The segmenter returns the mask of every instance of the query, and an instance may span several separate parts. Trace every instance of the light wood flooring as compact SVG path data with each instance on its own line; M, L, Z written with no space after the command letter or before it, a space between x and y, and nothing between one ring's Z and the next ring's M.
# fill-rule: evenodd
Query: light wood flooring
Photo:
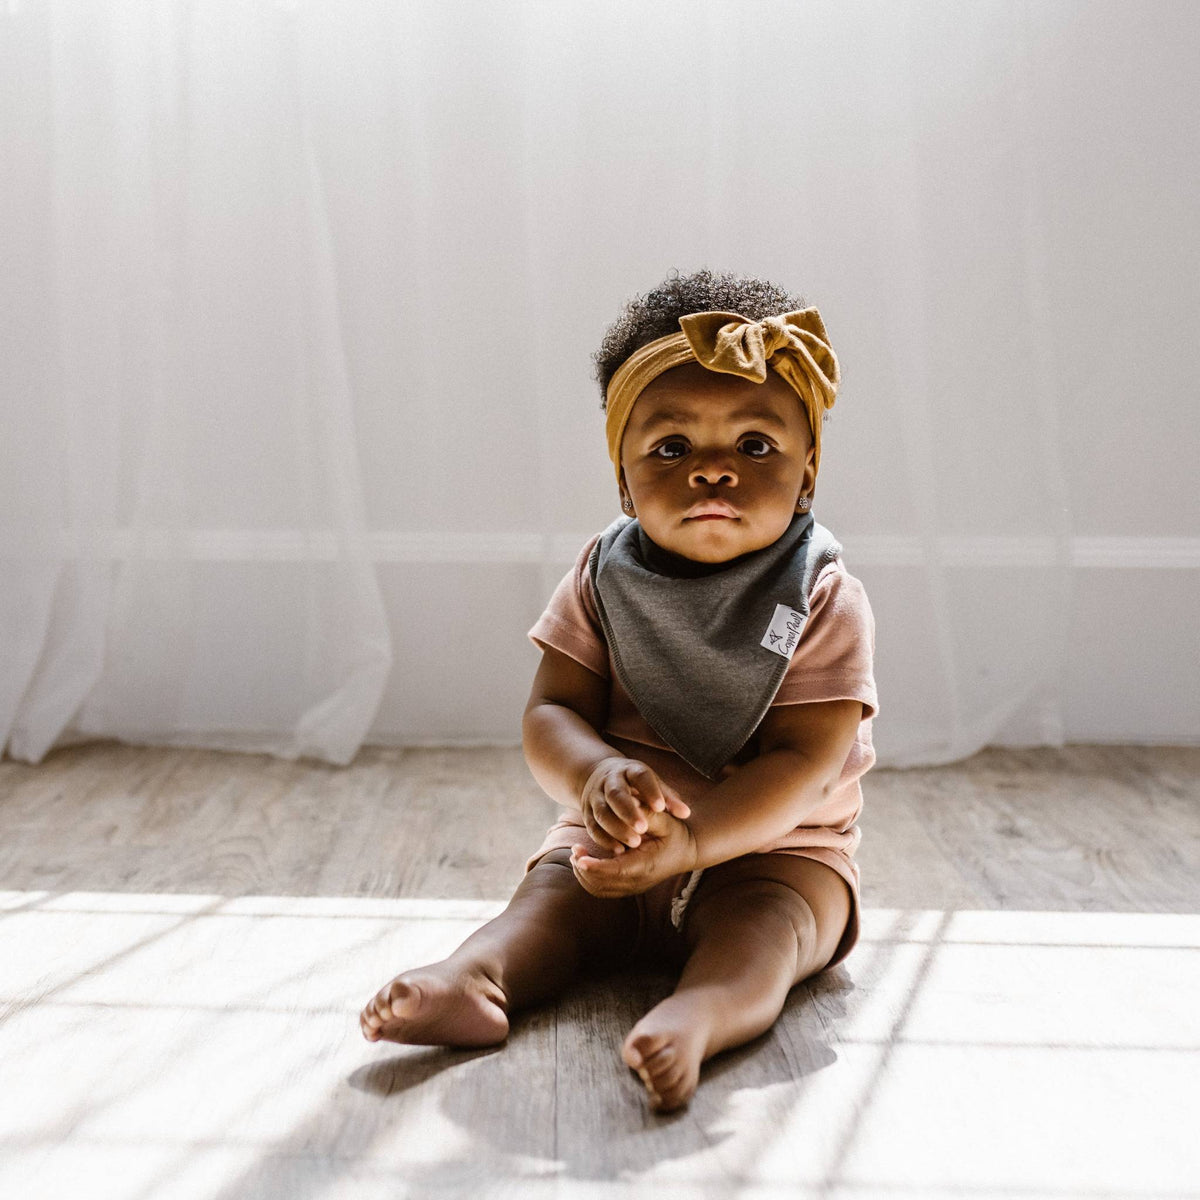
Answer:
M772 1033L709 1064L692 1105L672 1117L648 1113L639 1081L617 1059L623 1034L670 986L667 976L631 975L576 988L556 1005L517 1018L505 1048L470 1052L366 1044L355 1021L365 997L400 969L442 957L503 904L555 810L530 778L518 749L364 750L347 769L244 755L95 743L58 750L37 767L0 761L0 1197L87 1200L434 1197L878 1198L1200 1197L1200 749L1069 747L1063 750L987 751L956 767L868 775L863 826L864 938L846 962L797 989Z

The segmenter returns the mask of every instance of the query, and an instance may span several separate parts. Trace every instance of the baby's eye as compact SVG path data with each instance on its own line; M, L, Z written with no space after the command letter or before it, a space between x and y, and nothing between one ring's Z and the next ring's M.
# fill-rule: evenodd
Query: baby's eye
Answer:
M762 438L754 437L749 437L742 440L741 447L749 456L757 458L764 458L772 451L772 446ZM761 447L757 451L755 447Z
M675 459L680 457L687 452L686 442L676 439L665 442L656 448L652 453L656 456L666 459ZM673 447L678 448L678 453L663 453Z

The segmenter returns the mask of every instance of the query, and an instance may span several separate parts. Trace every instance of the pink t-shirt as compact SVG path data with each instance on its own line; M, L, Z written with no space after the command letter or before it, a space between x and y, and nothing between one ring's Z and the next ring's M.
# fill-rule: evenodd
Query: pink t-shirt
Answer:
M862 584L846 571L839 558L821 570L810 593L810 616L771 706L852 698L863 703L863 718L837 785L827 801L790 834L760 851L819 847L850 859L862 836L855 822L862 809L861 777L876 760L871 739L871 722L877 711L877 694L873 675L874 619ZM600 533L587 541L570 571L561 580L543 613L527 635L537 646L551 646L610 683L609 714L602 735L606 740L638 744L616 748L645 761L679 791L685 800L716 785L693 768L669 747L643 718L618 678L595 604L587 561ZM723 777L759 753L756 733L724 770Z

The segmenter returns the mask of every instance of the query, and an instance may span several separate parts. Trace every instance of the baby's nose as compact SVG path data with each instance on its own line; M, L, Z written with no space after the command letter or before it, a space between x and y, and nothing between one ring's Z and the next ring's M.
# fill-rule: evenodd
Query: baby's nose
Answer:
M693 483L713 484L722 483L733 485L737 484L737 474L732 458L723 452L706 456L698 455L692 469L691 478Z

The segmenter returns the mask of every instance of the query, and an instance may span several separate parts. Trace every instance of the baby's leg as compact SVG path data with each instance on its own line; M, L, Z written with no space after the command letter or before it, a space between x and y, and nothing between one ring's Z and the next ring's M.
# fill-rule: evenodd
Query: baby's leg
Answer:
M772 1027L792 986L823 969L833 956L849 919L852 901L848 885L832 868L810 859L784 854L748 855L707 870L688 907L684 927L689 956L675 992L640 1020L625 1040L621 1057L643 1078L653 1107L665 1111L684 1105L697 1087L701 1063L719 1051L743 1044Z
M569 863L570 850L551 850L525 875L504 912L471 935L450 957L438 963L402 973L381 989L363 1009L359 1019L365 1038L428 1045L479 1046L502 1042L508 1033L508 1013L552 997L584 970L605 968L632 949L637 929L636 899L615 900L594 898L577 883Z

